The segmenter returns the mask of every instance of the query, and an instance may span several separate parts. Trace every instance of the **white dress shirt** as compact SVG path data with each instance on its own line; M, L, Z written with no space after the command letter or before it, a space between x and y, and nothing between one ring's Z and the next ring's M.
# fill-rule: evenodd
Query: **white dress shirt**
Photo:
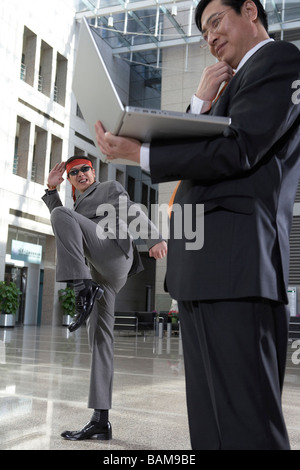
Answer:
M190 112L194 114L200 114L206 112L210 109L212 103L210 102L199 99L196 95L193 95L191 101ZM150 143L145 143L141 145L140 158L140 165L142 169L146 171L150 171ZM267 43L274 40L270 38L262 41L247 52L240 62L235 72L236 73L246 62L254 53Z

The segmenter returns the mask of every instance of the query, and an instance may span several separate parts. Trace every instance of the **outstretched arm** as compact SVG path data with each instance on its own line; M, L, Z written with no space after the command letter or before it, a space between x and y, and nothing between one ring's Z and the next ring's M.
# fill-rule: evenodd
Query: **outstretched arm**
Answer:
M62 176L65 171L65 162L61 162L61 163L56 164L52 170L50 172L48 178L48 186L54 188L60 184L64 181L64 178Z
M48 187L49 191L47 190L42 198L51 213L54 208L62 205L59 195L57 191L50 191L54 189L65 180L62 176L65 170L65 162L60 163L56 164L49 174L48 179Z

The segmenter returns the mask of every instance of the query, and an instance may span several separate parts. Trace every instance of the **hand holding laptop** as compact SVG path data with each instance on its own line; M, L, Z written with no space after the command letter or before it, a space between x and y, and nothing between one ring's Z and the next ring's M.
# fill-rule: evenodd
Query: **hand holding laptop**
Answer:
M140 156L141 142L135 139L131 138L116 136L108 131L106 133L101 122L97 121L95 125L96 139L101 151L107 158L107 160L113 160L121 158L139 164L140 162Z

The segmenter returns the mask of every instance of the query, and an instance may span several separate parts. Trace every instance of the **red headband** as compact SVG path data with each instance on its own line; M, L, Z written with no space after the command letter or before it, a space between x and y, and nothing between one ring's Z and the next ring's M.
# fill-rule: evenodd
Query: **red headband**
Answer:
M84 164L89 166L92 167L92 163L90 160L81 158L80 157L77 159L75 159L70 162L66 164L66 168L67 174L68 175L70 171L73 167L81 164L84 165Z
M81 165L86 165L91 167L92 169L92 163L90 160L81 158L80 157L77 159L75 159L70 162L66 164L66 171L68 176L70 171L74 166ZM75 193L76 189L72 184L72 191L73 199L75 202L76 198Z

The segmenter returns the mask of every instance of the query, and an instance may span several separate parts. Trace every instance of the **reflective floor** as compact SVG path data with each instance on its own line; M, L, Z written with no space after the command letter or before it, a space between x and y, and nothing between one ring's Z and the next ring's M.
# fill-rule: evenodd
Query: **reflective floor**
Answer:
M66 429L76 430L90 420L91 412L86 408L89 377L90 356L85 327L72 334L64 327L16 327L12 329L0 329L0 450L182 450L190 450L185 399L184 371L181 340L177 337L159 339L151 333L146 336L133 336L117 331L115 345L115 373L113 403L113 408L109 414L113 429L113 439L108 442L91 440L78 442L64 441L59 434ZM300 363L300 342L289 342L289 355L283 400L284 412L293 450L300 450Z

